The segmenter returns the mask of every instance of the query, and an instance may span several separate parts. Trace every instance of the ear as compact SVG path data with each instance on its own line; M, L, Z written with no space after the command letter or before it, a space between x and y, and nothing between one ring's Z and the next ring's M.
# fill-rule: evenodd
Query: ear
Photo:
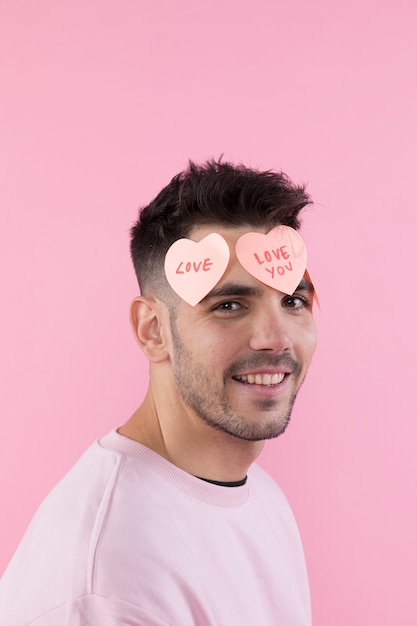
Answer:
M162 303L158 299L143 296L139 296L133 300L130 309L130 320L134 336L146 357L153 363L161 362L167 359L169 355L168 348L169 332L168 328L169 326L168 317L162 307Z

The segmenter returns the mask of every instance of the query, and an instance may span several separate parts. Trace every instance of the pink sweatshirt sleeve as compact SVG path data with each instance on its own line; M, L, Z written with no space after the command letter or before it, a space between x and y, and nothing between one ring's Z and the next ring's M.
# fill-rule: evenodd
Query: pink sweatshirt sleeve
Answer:
M166 623L145 610L131 604L102 596L92 594L78 598L51 611L25 626L140 626L170 626Z

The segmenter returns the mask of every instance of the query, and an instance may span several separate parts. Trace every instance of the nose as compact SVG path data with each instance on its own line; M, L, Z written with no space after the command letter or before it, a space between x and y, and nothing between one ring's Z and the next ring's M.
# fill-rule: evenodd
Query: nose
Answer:
M293 345L293 341L291 335L291 327L288 318L279 303L276 301L272 307L269 303L262 306L252 320L250 339L249 345L252 350L257 351L263 350L278 354L292 349Z

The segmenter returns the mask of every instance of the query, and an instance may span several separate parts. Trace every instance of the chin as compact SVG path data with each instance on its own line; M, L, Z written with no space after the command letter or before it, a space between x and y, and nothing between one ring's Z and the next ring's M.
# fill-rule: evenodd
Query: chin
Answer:
M261 424L258 422L239 421L239 423L234 423L230 420L228 424L218 424L217 428L222 431L239 439L247 441L262 441L276 438L285 432L290 420L290 416L289 415L276 420Z

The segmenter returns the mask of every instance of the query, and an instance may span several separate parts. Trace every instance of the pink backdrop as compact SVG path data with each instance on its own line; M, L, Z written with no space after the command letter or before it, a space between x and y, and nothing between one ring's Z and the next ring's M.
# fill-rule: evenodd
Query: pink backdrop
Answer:
M282 168L298 181L306 180L317 205L306 214L303 232L309 248L310 266L321 298L322 312L317 314L320 347L297 406L291 428L284 438L268 444L261 460L284 488L296 513L303 536L311 581L314 622L316 626L416 625L417 515L416 490L415 291L412 283L416 224L416 110L417 9L414 0L276 1L217 0L205 3L188 0L141 2L133 0L2 0L0 4L1 300L0 572L5 567L38 503L93 439L124 421L139 403L147 382L147 366L131 337L126 311L137 290L128 255L128 231L138 206L147 202L191 157L198 160L218 154L264 168Z

